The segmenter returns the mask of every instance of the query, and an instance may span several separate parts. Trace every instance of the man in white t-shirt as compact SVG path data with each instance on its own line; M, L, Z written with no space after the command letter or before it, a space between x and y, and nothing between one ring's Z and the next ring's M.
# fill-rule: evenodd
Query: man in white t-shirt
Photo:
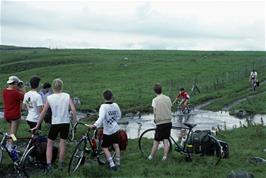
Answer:
M118 132L120 128L118 124L118 121L121 117L121 112L119 107L117 103L113 103L113 95L111 90L108 90L104 91L103 95L105 102L105 103L100 106L99 113L99 117L96 122L92 125L91 124L90 128L98 128L103 126L103 138L102 147L104 151L106 158L109 162L110 168L112 170L117 170L116 166L120 166L120 154L119 143ZM115 164L111 156L109 149L110 146L113 146L115 150L116 153Z
M40 80L40 78L36 76L33 76L30 80L30 82L31 90L24 95L23 105L27 107L28 113L26 120L30 128L31 129L35 127L36 126L39 119L40 114L43 108L43 103L41 95L39 94L37 90L39 86Z
M254 84L254 82L257 82L257 71L256 73L255 69L253 69L250 74L249 80L251 83L252 88Z

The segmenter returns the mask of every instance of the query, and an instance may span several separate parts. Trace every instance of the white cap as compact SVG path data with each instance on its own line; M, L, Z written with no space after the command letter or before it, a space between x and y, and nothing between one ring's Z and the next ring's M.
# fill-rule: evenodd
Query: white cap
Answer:
M18 83L21 81L17 76L10 76L7 82L7 84L10 84L15 82Z

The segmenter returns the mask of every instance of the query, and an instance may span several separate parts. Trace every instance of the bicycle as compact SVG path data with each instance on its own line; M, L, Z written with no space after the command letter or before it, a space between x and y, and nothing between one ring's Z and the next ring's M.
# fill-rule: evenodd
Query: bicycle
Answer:
M177 111L181 114L186 115L190 113L190 112L194 110L194 106L191 104L187 104L183 109L182 107L182 103L178 103Z
M36 145L33 143L36 141L36 137L39 136L39 132L36 132L31 135L31 137L17 138L13 135L10 136L6 133L4 133L0 131L0 134L4 136L3 137L1 141L0 150L0 164L3 158L3 152L7 152L14 165L14 169L17 175L21 177L25 176L26 177L31 177L32 172L37 173L39 173L40 169L44 168L42 164L36 159L36 155L35 150L36 152ZM12 155L11 151L6 147L6 141L7 139L11 139L15 142L16 142L18 138L19 140L28 139L28 141L24 150L25 151L22 151L16 150L17 154L16 158Z
M185 156L185 160L188 161L192 161L193 145L190 140L191 139L191 135L193 132L193 128L197 125L195 124L184 123L185 127L180 127L172 126L171 133L171 134L168 140L169 144L169 153L171 152L173 148L172 148L174 145L176 151ZM147 158L150 153L151 149L153 145L153 139L155 132L156 128L152 128L144 131L141 135L138 141L138 144L141 155ZM215 151L217 156L213 156L212 158L208 158L205 160L212 163L210 164L214 164L217 165L222 157L222 148L219 142L214 136L210 135L208 135L213 143L214 143L216 147ZM160 144L157 153L158 154L162 156L163 154L163 149L159 149L164 147L163 146L161 142ZM183 137L182 139L178 138L178 132L181 132L179 131L183 132Z
M101 146L103 133L98 129L88 129L86 133L80 140L76 145L74 151L72 155L69 163L68 172L69 174L73 174L82 164L84 164L86 159L88 158L92 158L93 160L97 160L98 164L102 165L107 163L105 162L107 162L103 151ZM77 122L77 124L73 127L77 127L79 124L87 127L90 125L81 122ZM112 158L114 158L115 154L114 149L110 147Z

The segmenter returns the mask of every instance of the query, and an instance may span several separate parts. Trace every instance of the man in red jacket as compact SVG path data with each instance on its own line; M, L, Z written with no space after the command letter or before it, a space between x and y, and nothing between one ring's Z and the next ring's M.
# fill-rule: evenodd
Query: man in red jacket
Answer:
M14 76L10 76L7 82L8 86L8 87L4 89L2 94L3 98L4 112L4 116L5 120L9 123L9 135L14 134L15 136L18 128L19 122L19 121L21 117L21 104L23 100L24 95L24 91L22 89L21 84L22 82L18 77ZM12 140L10 140L7 144L7 148L10 150L12 146Z

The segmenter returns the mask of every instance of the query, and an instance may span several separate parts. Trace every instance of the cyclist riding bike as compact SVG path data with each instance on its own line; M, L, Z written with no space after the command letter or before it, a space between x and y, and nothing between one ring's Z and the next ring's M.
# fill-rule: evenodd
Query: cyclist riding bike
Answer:
M177 96L173 102L174 105L176 101L180 98L181 98L181 100L180 105L179 103L182 112L184 111L187 106L188 108L188 105L190 97L187 91L186 92L184 88L180 88L179 94Z

